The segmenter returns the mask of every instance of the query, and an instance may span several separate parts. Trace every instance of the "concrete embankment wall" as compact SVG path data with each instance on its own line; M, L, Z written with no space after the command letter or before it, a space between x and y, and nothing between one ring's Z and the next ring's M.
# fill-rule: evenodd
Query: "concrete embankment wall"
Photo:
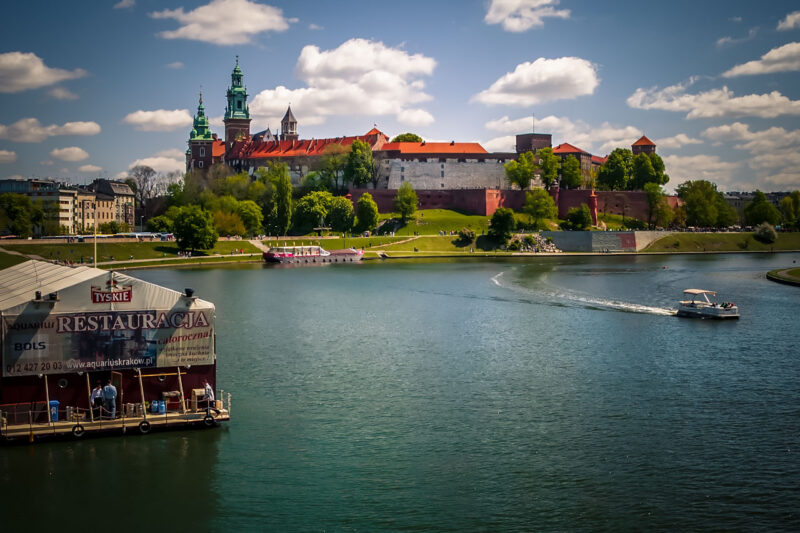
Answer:
M551 238L556 246L564 252L633 252L640 251L654 241L673 232L639 231L616 232L612 231L546 231L541 234L546 238Z

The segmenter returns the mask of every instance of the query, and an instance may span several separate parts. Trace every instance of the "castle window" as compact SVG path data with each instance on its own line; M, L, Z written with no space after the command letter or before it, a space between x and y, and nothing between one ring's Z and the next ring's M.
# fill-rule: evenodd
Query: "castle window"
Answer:
M237 109L241 110L242 108L242 103L240 99L238 102L237 100Z
M205 155L205 149L204 147L200 147L199 157L204 157Z
M201 168L203 168L203 161L199 161L198 163L198 167Z
M441 173L441 177L444 178L444 172L442 169Z

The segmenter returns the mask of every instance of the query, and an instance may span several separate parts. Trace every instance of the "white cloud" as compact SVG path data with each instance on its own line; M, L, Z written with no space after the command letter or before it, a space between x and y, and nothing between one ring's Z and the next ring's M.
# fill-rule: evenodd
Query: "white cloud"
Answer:
M480 144L489 152L515 152L516 148L516 139L514 135L496 137Z
M730 36L726 36L718 39L716 43L719 48L726 46L738 44L752 40L756 36L757 32L757 28L751 28L748 32L747 36L739 38L735 38Z
M70 162L75 162L87 159L89 155L86 151L78 147L67 147L65 148L55 149L50 152L51 156L57 159Z
M559 99L573 99L579 96L592 94L599 83L595 65L588 61L577 57L564 57L555 59L539 58L533 62L527 62L517 65L514 71L506 74L493 83L489 88L473 96L472 100L488 105L504 105L529 106Z
M537 118L535 122L535 131L552 133L554 146L566 142L592 153L605 154L618 147L628 147L642 135L641 129L631 126L618 126L605 122L599 126L593 126L580 120L574 121L568 118L551 115L543 118ZM499 119L486 123L487 129L514 134L531 131L533 124L531 116L512 120L505 116ZM484 145L488 150L509 151L509 147L515 147L515 138L511 136L504 136L487 141Z
M41 161L40 164L46 166L53 166L54 164L55 163L51 160L44 160L46 161Z
M150 157L135 160L129 165L129 169L139 165L149 166L157 172L162 173L179 172L183 173L186 168L185 152L178 149L170 149L161 151Z
M725 86L720 89L714 89L693 94L687 93L686 88L697 80L692 79L684 84L678 84L660 89L654 87L648 89L638 88L626 101L631 108L650 110L654 109L679 112L688 111L686 118L692 119L703 118L753 116L764 118L773 118L783 115L800 115L800 101L791 100L777 91L764 94L752 94L738 97Z
M51 136L57 136L76 135L87 136L96 135L101 132L100 126L94 122L69 122L60 126L56 125L42 126L36 118L24 118L8 126L0 124L0 139L6 139L18 142L28 142L33 143L40 142Z
M78 166L78 171L88 173L98 173L100 172L104 169L100 166L89 164L85 165L83 165L79 167Z
M187 12L181 8L150 13L151 17L157 19L174 19L180 23L180 27L175 30L159 32L159 36L166 39L188 39L223 45L234 45L251 43L254 36L260 33L271 31L281 32L289 29L289 21L283 17L282 10L275 7L256 3L248 0L213 0L207 4Z
M58 100L74 100L78 99L78 95L72 92L65 88L59 87L55 87L49 91L50 96Z
M17 155L15 152L6 150L0 150L0 163L12 163L17 161Z
M661 138L654 141L658 148L673 149L678 149L685 145L696 144L702 144L703 142L701 139L693 138L683 133L680 133L671 137Z
M312 23L308 26L309 31L310 30L323 30L324 28L322 26Z
M14 93L55 84L67 80L80 78L86 75L86 71L82 69L76 69L72 71L56 68L47 67L42 60L36 54L15 51L0 54L0 93Z
M135 4L135 0L121 0L121 1L114 5L113 8L115 9L119 9L132 8Z
M488 24L495 24L502 23L503 29L510 32L524 32L531 28L541 28L544 24L544 18L555 18L568 19L571 11L567 9L558 10L554 8L559 4L559 0L491 0L484 20Z
M420 77L432 74L436 64L435 59L419 54L410 54L402 49L389 47L382 43L363 39L350 39L334 49L322 51L316 46L308 45L303 48L295 68L295 76L306 83L306 87L291 89L281 86L258 93L250 105L250 111L260 122L278 126L290 102L294 113L303 125L321 124L328 116L343 115L365 115L372 119L386 115L395 116L399 122L408 125L425 125L433 122L432 115L417 105L432 99L424 90L425 85Z
M730 185L734 182L734 174L741 166L741 162L731 162L721 161L717 155L702 155L688 156L668 155L663 157L667 173L670 177L670 185L677 185L685 181L702 179L717 183L721 189L730 189Z
M171 131L182 128L185 128L193 124L193 119L188 110L182 109L171 110L157 109L159 110L148 111L138 110L127 115L123 120L124 123L134 126L134 128L140 131Z
M733 77L747 75L754 75L771 73L796 71L800 70L800 42L792 42L771 50L762 56L760 60L755 60L736 66L729 70L723 73L723 77Z
M166 65L167 68L174 69L180 69L184 68L184 64L183 63L179 61L175 61Z
M800 11L797 11L790 13L778 24L777 28L779 31L783 31L800 28Z

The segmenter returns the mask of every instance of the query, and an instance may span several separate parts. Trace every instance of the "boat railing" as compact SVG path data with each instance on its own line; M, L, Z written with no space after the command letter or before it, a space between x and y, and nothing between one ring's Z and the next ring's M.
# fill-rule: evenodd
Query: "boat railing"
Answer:
M102 406L91 408L67 406L50 407L45 401L8 404L0 404L0 436L5 436L10 427L28 426L31 430L50 427L54 429L58 426L68 423L81 425L88 424L96 430L113 423L115 427L127 420L155 419L159 417L169 419L170 415L181 414L196 414L224 411L230 412L231 394L220 390L220 400L211 403L204 400L182 402L181 400L164 399L164 408L153 412L152 402L124 403L113 413Z

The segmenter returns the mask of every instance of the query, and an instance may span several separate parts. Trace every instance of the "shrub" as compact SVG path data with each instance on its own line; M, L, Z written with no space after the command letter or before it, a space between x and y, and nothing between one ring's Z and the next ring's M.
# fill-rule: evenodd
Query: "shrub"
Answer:
M463 245L467 245L471 243L475 240L476 236L475 232L468 228L462 228L458 234L459 237L457 243Z
M777 239L777 233L775 229L772 225L767 222L764 222L755 227L754 238L760 242L765 244L769 244L774 243Z
M520 247L520 245L519 241L515 240L511 242L510 242L507 248L508 248L509 251L518 251Z

